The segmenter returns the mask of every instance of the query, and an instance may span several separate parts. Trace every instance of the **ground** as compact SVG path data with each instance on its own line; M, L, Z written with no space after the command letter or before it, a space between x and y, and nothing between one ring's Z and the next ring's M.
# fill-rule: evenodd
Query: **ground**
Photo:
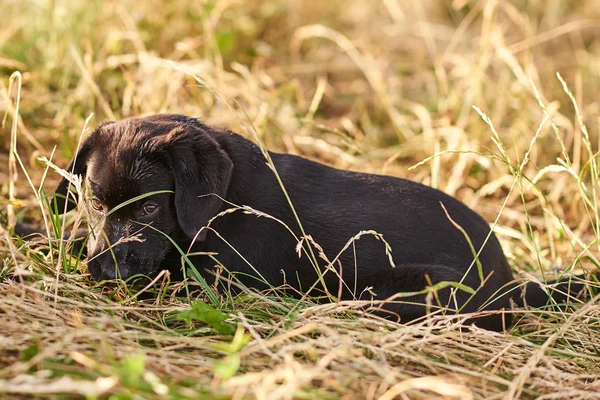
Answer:
M165 112L183 113L238 132L275 150L302 155L341 168L406 177L444 190L474 208L493 225L517 277L541 280L597 269L600 231L599 174L600 3L596 0L321 1L284 0L152 1L6 0L0 3L0 109L3 115L0 172L0 398L147 398L370 399L505 398L588 399L600 397L600 312L594 282L589 282L592 301L554 312L519 311L516 324L500 334L474 328L458 329L460 320L449 314L405 326L362 314L352 303L323 304L286 298L274 293L250 293L236 297L213 293L190 281L187 292L162 275L152 296L143 296L126 286L99 285L89 280L85 265L65 255L59 242L49 251L11 237L9 228L16 220L54 227L42 195L51 193L60 176L41 157L65 168L81 137L103 120ZM78 215L71 215L66 226L78 223Z

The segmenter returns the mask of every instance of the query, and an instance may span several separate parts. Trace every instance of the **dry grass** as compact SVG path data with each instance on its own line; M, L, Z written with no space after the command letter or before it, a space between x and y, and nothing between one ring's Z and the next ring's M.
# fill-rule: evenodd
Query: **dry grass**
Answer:
M18 150L32 182L51 191L59 176L35 160L56 151L53 161L63 167L73 153L87 116L92 127L102 120L162 112L181 112L250 135L246 128L251 122L268 148L307 156L337 167L409 177L455 195L492 222L517 275L538 278L566 271L593 270L598 265L600 229L598 135L600 57L600 8L595 0L401 1L397 0L312 2L297 0L100 2L7 0L0 3L0 108L6 112L0 161L0 218L48 220L22 170L15 179L9 154L14 116L18 114ZM459 321L443 316L405 327L354 312L351 304L319 305L252 293L241 298L219 297L220 307L238 327L235 336L220 334L181 311L189 309L189 301L167 286L158 298L138 300L126 289L96 286L88 280L84 265L69 275L56 269L69 264L54 251L48 257L11 237L0 227L0 398L68 398L72 397L155 398L301 398L505 398L592 399L600 393L600 310L597 299L566 312L538 314L523 310L515 327L503 334L457 329ZM9 88L9 76L18 69L23 83ZM201 78L212 90L200 86L193 76Z

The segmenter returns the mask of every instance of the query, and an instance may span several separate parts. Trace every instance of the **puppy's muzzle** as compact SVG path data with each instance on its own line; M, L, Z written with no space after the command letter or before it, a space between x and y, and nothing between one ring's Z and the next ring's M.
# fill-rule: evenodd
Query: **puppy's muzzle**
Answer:
M93 254L88 262L88 269L92 277L95 281L110 280L114 280L119 278L125 280L131 276L131 269L127 262L127 244L120 244L107 250L98 253L95 257Z

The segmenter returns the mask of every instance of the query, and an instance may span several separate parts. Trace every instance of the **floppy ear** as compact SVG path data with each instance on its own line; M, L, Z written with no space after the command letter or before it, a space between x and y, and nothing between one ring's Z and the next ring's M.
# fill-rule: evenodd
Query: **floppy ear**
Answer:
M167 152L173 173L175 185L175 204L179 226L189 238L194 238L202 227L206 226L209 220L218 214L228 190L233 168L233 163L227 154L214 139L202 130L190 124L185 124L174 129L160 139ZM197 238L200 242L205 239L208 230L204 230Z
M76 207L78 198L75 198L74 192L69 191L70 181L63 177L56 189L53 198L50 203L53 209L57 210L60 215L71 210ZM85 175L87 170L87 162L92 149L91 137L89 137L83 144L72 161L66 169L67 172L78 175Z
M114 123L114 121L106 120L99 124L99 125L83 143L78 151L76 155L67 168L66 171L73 174L86 176L88 160L96 137L101 129L109 125ZM60 215L71 210L77 206L77 200L69 190L70 183L67 179L63 178L59 183L56 189L53 198L50 203L53 208L57 210Z

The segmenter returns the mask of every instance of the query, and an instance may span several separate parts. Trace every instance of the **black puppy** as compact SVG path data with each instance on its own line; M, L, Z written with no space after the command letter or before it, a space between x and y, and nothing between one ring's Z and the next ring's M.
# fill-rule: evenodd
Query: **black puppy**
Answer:
M94 280L127 278L135 274L152 275L165 268L176 274L181 268L180 255L169 238L186 251L215 253L219 262L245 285L259 289L287 284L303 292L314 286L347 299L367 299L384 300L399 293L414 293L400 303L391 301L382 308L399 315L402 321L408 321L426 314L426 293L416 293L441 282L459 282L474 292L448 287L437 291L434 302L464 312L509 308L511 295L518 305L523 303L520 291L508 286L514 278L498 241L485 221L461 202L439 191L408 180L339 170L293 155L269 153L293 206L293 210L273 171L256 145L234 133L213 128L181 115L157 115L149 117L102 123L85 141L68 171L85 176L92 190L88 258L88 268ZM57 188L55 199L59 211L71 210L76 203L68 191L69 181L63 180ZM193 257L195 267L210 280L216 262L208 256ZM527 300L535 306L544 306L549 299L537 285L529 285ZM499 313L475 322L486 329L501 330L505 322ZM349 240L363 230L379 232L392 249L393 266L383 241L372 235L364 235L342 251ZM318 257L311 257L308 240L302 231L321 247L331 264ZM233 205L246 206L267 215L262 217L238 210L214 217ZM124 205L127 200L156 191L163 191ZM300 240L304 250L298 251Z

